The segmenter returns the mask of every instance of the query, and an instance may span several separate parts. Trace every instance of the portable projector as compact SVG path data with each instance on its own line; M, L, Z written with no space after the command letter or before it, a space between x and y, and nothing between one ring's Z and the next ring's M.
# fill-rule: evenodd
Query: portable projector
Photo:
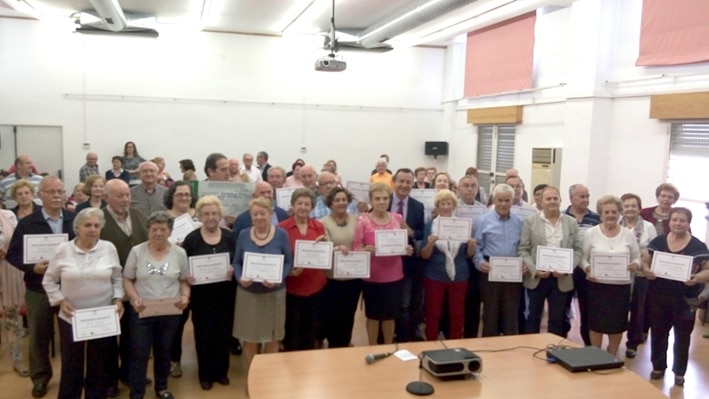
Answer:
M345 61L336 59L330 56L326 56L315 61L315 70L318 71L337 72L344 71L347 65Z
M434 376L439 377L461 377L482 371L482 359L477 355L463 348L450 348L452 349L435 350L422 352L422 367Z

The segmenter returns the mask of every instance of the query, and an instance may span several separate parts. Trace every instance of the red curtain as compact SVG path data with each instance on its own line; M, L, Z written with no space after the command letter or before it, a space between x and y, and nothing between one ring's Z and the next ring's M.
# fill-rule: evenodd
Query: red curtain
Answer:
M532 88L533 67L534 33L536 18L536 11L534 11L480 30L468 33L467 39L464 96L467 97Z
M636 62L637 66L680 65L709 61L709 0L643 0L639 56Z

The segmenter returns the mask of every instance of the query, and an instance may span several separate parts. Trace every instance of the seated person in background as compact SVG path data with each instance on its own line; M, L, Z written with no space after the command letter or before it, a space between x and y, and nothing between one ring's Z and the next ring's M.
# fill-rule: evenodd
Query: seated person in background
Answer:
M165 187L169 187L174 181L170 176L165 170L165 161L163 157L156 157L152 159L153 164L154 162L158 168L157 179L158 184Z
M299 163L297 160L292 166L292 171L288 173L288 177L287 177L285 182L284 187L302 187L303 185L300 176L300 171L305 164Z
M179 161L180 172L184 174L182 180L187 181L193 180L197 180L196 173L196 169L194 163L191 159L183 159Z
M65 208L70 211L74 212L77 205L86 201L88 197L83 191L84 183L77 183L74 187L72 194L68 197L65 204Z
M419 167L415 169L414 173L415 177L414 186L413 188L419 189L423 189L430 188L431 184L430 183L426 181L426 169L423 167Z
M433 183L434 178L437 173L437 169L434 167L428 167L426 170L426 179L425 181L431 184Z
M130 185L134 185L139 183L139 173L138 169L141 163L147 161L142 157L138 153L137 147L133 141L127 141L124 146L123 166L129 173L131 178Z
M126 183L130 183L130 176L129 172L123 169L123 161L122 157L118 156L112 156L112 169L106 171L105 176L106 181L116 178L116 179L120 179L126 182Z
M97 166L98 159L98 155L94 152L89 152L86 156L86 162L80 169L79 174L81 183L84 183L89 176L94 175L100 175L98 165Z
M103 192L105 181L100 175L91 175L86 181L82 189L83 194L87 195L87 200L80 203L76 206L76 211L77 213L89 207L98 208L103 208L107 205L103 198Z
M371 175L369 180L371 184L380 182L386 184L393 192L394 188L393 179L392 173L388 171L387 166L388 164L386 158L379 158L376 164L375 173Z

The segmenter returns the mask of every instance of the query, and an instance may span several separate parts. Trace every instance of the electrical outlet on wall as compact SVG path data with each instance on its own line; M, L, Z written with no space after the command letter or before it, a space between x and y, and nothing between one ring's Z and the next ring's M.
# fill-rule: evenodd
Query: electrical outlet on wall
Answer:
M87 150L90 149L90 142L86 141L82 143L82 148Z
M307 148L306 146L302 146L300 149L301 153L307 153Z

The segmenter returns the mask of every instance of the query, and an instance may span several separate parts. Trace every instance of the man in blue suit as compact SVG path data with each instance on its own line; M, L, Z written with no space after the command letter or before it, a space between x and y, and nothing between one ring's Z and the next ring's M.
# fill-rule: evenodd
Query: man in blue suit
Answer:
M401 316L396 322L396 336L397 342L406 342L412 339L422 339L417 330L419 325L423 322L423 300L422 263L418 254L423 233L424 223L424 205L416 199L410 197L409 194L413 186L414 174L412 170L407 168L401 168L394 174L393 179L395 188L390 201L389 212L402 214L405 221L401 226L408 231L410 245L417 249L415 255L408 257L404 257L404 278Z

